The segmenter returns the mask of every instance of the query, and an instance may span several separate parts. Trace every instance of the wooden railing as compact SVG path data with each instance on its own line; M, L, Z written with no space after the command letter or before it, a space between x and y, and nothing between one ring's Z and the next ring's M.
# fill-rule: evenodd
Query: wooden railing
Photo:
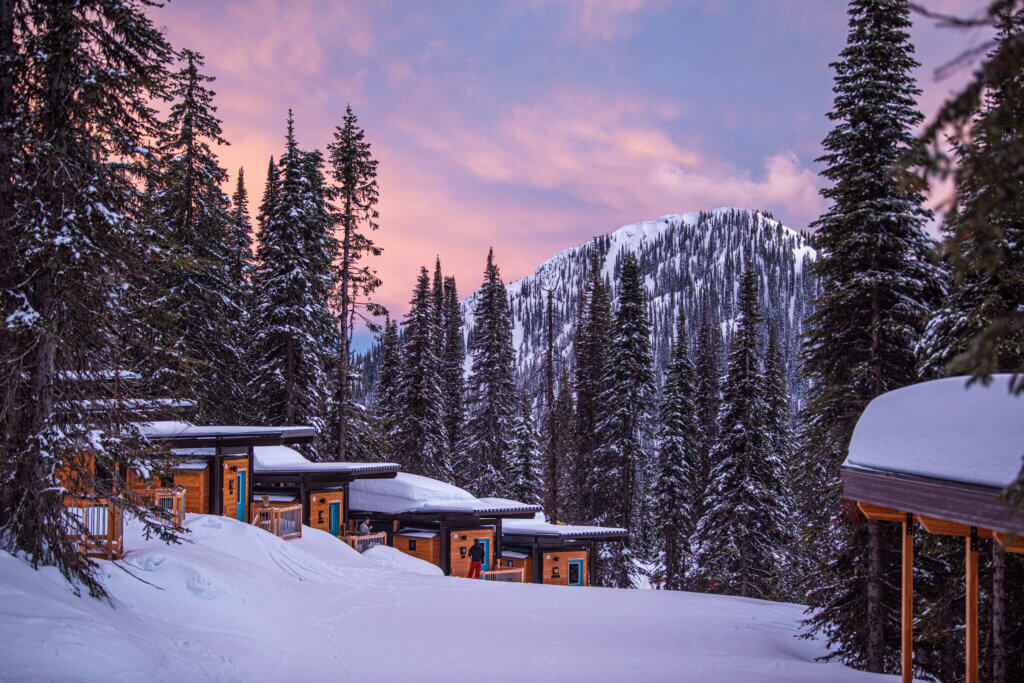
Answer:
M123 521L122 516L115 506L104 499L97 499L78 497L67 495L64 499L64 512L67 517L68 535L78 546L81 552L91 557L100 557L112 560L120 556L123 549Z
M281 506L266 506L258 505L254 506L253 519L253 524L284 539L302 537L302 505L297 503L293 505Z
M378 545L387 545L387 535L384 531L378 533L363 535L350 535L339 537L360 553L364 552L371 547Z
M481 572L481 579L487 581L512 582L516 582L523 583L524 568L511 568Z
M162 488L148 488L136 489L136 493L148 501L153 506L169 511L175 524L179 527L183 527L185 514L184 503L185 489L181 487L166 487Z

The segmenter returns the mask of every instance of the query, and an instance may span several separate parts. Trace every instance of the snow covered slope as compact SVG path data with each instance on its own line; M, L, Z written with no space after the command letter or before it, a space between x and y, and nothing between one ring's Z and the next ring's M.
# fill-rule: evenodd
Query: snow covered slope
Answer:
M306 528L302 539L283 541L252 526L226 518L190 515L191 542L173 547L143 540L131 524L126 531L128 553L118 566L101 561L113 605L73 594L52 567L35 571L23 561L0 552L0 680L152 681L156 680L277 681L308 680L393 681L397 680L724 681L839 681L896 680L813 661L825 652L820 643L794 639L802 607L736 598L678 593L488 583L381 569L326 533Z
M534 274L507 286L514 318L514 343L519 353L519 368L526 380L538 382L545 351L544 329L547 289L552 291L558 334L555 342L563 361L569 361L579 295L592 254L600 255L604 277L612 286L612 300L615 305L615 279L622 253L631 252L639 259L648 295L656 366L659 377L669 359L671 337L680 306L688 319L690 339L696 338L696 312L707 289L722 321L733 319L740 277L748 260L760 271L769 319L776 324L787 360L793 359L806 311L806 303L816 295L816 282L806 268L817 256L803 235L760 212L733 208L721 208L706 212L675 214L626 226L583 245L560 252L541 264ZM478 293L474 292L462 303L468 334L472 336L473 314ZM791 369L791 394L798 398L803 394L793 363L786 363Z

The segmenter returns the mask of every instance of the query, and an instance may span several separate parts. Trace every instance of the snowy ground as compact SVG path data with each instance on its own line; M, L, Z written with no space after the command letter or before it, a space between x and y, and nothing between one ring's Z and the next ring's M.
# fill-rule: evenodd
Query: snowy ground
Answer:
M170 547L142 540L129 524L123 568L101 563L114 606L87 597L75 598L53 568L34 571L23 561L0 552L0 680L191 680L264 681L316 679L368 681L420 680L839 681L883 680L839 665L813 662L823 651L821 644L795 639L801 607L736 598L679 593L488 583L426 575L437 572L386 547L365 558L324 532L306 528L301 539L286 542L258 529L227 518L189 515L190 543Z

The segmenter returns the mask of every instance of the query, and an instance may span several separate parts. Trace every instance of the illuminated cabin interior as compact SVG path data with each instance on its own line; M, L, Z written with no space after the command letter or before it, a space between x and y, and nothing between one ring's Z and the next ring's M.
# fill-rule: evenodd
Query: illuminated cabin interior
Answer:
M1024 446L1024 398L1009 393L1010 375L994 375L991 384L967 386L965 377L949 378L921 383L883 394L870 403L857 423L841 473L844 498L870 521L902 525L902 579L902 677L905 682L913 679L913 598L914 526L932 534L963 537L965 546L965 681L975 683L979 677L978 638L978 555L984 544L1000 544L1006 552L1024 553L1024 510L1011 507L1000 495L1020 475Z

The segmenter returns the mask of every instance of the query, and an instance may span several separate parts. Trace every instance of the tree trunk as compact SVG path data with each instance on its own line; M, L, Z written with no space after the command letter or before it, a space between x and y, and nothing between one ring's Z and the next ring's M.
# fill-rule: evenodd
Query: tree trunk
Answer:
M868 671L880 673L883 671L883 660L884 626L882 616L882 587L881 530L878 522L870 519L867 523L869 536L869 566L867 592L867 620L868 632L867 655L867 667Z
M552 293L549 289L547 300L547 354L545 364L547 387L546 399L547 415L547 459L546 470L547 488L545 505L550 523L559 521L558 494L557 448L555 430L555 412L553 378L553 312Z
M339 384L337 397L339 421L338 428L338 445L337 460L346 461L347 439L347 405L348 383L348 369L350 349L349 330L349 290L351 250L351 201L346 197L345 213L343 220L345 228L342 249L341 277L340 290L342 294L340 305L340 319L341 347L339 357L338 380Z
M992 679L993 683L1005 683L1006 679L1005 607L1005 554L998 542L993 542L992 632L992 648L993 670Z

